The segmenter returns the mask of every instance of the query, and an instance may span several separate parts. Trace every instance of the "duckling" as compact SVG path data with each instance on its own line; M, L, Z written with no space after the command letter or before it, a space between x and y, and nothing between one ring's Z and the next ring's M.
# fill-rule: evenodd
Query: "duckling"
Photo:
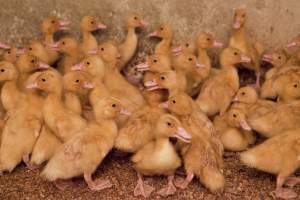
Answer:
M82 36L82 43L80 43L79 48L82 54L87 55L89 55L91 51L96 50L98 45L96 38L93 36L92 32L101 29L106 29L106 25L103 24L97 21L95 17L89 16L84 16L81 21L80 24L80 29Z
M10 63L15 63L19 56L23 54L24 54L25 50L24 52L24 49L20 48L12 47L8 49L3 53L2 57L3 55L2 59L5 61L12 62Z
M298 49L291 57L287 62L286 64L287 66L292 65L300 66L300 49L299 51L300 43L300 35L296 36L287 46L288 48L297 47Z
M177 56L181 54L182 53L190 53L195 54L196 52L196 45L194 40L190 39L189 39L185 41L180 44L179 46L172 48L172 52L174 56Z
M236 69L234 65L240 63L246 63L250 62L250 58L249 58L243 54L237 49L229 47L222 51L220 58L221 68L221 72L213 76L206 81L202 87L199 95L196 101L204 113L205 112L209 117L218 113L221 115L226 111L231 102L232 98L238 89L239 87L239 78Z
M66 30L68 30L70 22L69 21L61 20L54 16L49 16L42 21L41 26L42 31L44 35L44 39L43 44L46 46L50 45L54 43L55 43L54 38L54 34L59 31ZM47 53L48 57L48 61L47 63L51 65L55 63L59 58L59 56L58 52L52 49L46 48L45 50ZM37 55L37 52L36 54L33 55Z
M168 102L164 103L162 106L166 108L174 114L176 114L180 120L184 128L193 136L190 144L186 144L178 143L178 147L182 155L187 176L185 180L177 183L176 186L185 189L192 180L195 175L199 178L202 183L213 192L216 192L222 190L224 186L224 178L222 173L223 163L222 157L223 151L223 147L221 142L211 121L207 117L199 108L192 98L183 92L178 93L170 96Z
M112 185L109 180L92 180L92 175L98 166L113 147L114 141L117 136L118 130L114 119L123 109L119 102L113 98L107 97L98 101L97 108L92 109L98 109L99 116L95 116L96 120L89 122L88 126L68 141L64 143L50 160L40 175L50 181L56 181L59 179L69 179L73 177L83 175L85 181L90 189L97 191L107 188L112 187Z
M51 50L42 44L43 43L37 40L33 40L32 42L31 40L26 49L26 50L28 53L33 55L37 57L38 59L47 64L52 65L57 61L58 57L58 53L52 50ZM51 51L51 53L48 52Z
M66 108L62 100L63 84L62 76L56 70L52 69L50 70L46 70L42 72L39 76L37 76L35 81L27 86L27 88L35 88L43 91L47 93L47 96L42 109L43 115L45 122L50 129L59 139L65 142L71 138L77 133L87 126L87 122L81 116L77 114Z
M292 189L288 188L283 188L283 185L291 186L292 187L298 183L300 183L300 179L295 177L290 177L299 167L299 154L300 140L299 129L293 129L282 132L281 134L267 140L261 144L256 146L249 150L241 153L240 158L243 163L252 168L254 168L273 174L277 175L275 194L276 198L289 199L298 197L297 195Z
M156 29L156 30L149 34L148 37L157 37L163 39L156 45L155 50L155 54L163 54L168 56L171 57L172 50L171 47L173 36L173 32L172 27L168 24L162 24L164 25L159 25Z
M127 34L126 38L124 42L118 46L118 48L120 52L121 57L121 61L119 67L120 70L122 70L126 65L133 57L137 49L138 43L138 37L135 31L138 28L143 27L141 28L146 28L148 25L148 23L142 19L136 14L132 14L128 16L126 22L127 30Z
M280 69L287 61L287 56L285 52L281 50L282 51L277 51L268 53L263 55L262 60L271 63L273 66L274 67L267 71L267 72L265 76L266 80L267 80L273 77Z
M232 108L222 116L216 116L214 119L214 125L218 134L222 137L220 137L225 150L234 151L241 151L245 150L250 146L248 145L254 144L254 143L256 139L255 134L251 131L251 127L248 124L246 120L246 116L243 110L241 109L236 108Z
M242 8L240 8L235 10L234 14L233 27L234 30L229 42L229 46L230 46L239 50L243 53L251 58L251 66L249 62L249 64L244 64L243 66L251 70L254 70L256 74L256 81L255 85L258 89L260 86L260 56L264 50L262 45L258 43L252 44L247 37L245 28L246 16L246 10Z
M145 184L142 179L143 175L149 176L158 175L168 175L168 186L158 191L158 194L165 196L171 195L175 193L176 189L173 183L174 175L175 170L181 165L181 161L175 150L174 146L170 143L169 138L172 137L177 138L182 141L187 143L191 141L191 136L182 126L179 120L175 117L169 114L165 114L160 117L154 129L155 139L147 144L133 155L131 159L133 163L135 169L138 173L138 183L134 190L134 196L138 196L141 195L145 197L148 197L154 189L150 186Z

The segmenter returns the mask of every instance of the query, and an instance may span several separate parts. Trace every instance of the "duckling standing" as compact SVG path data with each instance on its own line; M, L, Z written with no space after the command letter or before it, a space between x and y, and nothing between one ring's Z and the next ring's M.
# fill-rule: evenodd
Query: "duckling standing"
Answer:
M172 54L172 50L171 47L173 36L173 32L172 27L168 24L164 24L157 27L156 30L149 34L148 37L157 37L163 39L156 45L155 50L155 54L161 54L166 55L171 58Z

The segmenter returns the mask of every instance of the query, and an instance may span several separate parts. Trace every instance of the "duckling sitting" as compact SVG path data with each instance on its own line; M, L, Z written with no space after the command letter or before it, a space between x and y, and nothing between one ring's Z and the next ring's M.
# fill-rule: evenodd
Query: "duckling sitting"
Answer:
M251 70L254 70L256 74L256 81L255 85L258 89L260 86L260 73L261 75L260 66L260 56L264 50L261 44L258 43L252 44L247 37L245 28L246 16L246 10L242 8L238 9L236 9L234 13L233 28L234 30L229 42L229 46L238 49L243 53L251 58L251 66L250 63L245 65L245 63L243 66Z
M35 81L27 86L27 88L35 88L43 91L47 93L47 96L43 108L43 115L45 122L47 125L59 139L65 142L71 138L77 133L87 126L87 122L81 116L66 108L62 100L63 88L63 81L62 77L59 72L53 69L44 71L37 76Z
M95 17L89 16L84 16L81 21L80 24L80 29L82 36L82 41L79 46L80 52L84 55L89 55L91 51L93 51L97 49L98 45L96 38L93 36L92 32L101 29L106 29L106 25L103 24L97 21Z
M293 190L289 188L283 188L283 184L292 187L297 184L300 183L300 179L295 177L290 176L300 167L299 163L300 143L300 134L299 129L293 129L286 131L282 132L281 134L267 140L261 144L245 152L241 153L240 158L243 163L250 167L270 173L277 175L275 194L274 196L277 198L288 199L296 198L297 194Z
M300 35L296 36L289 44L287 44L288 49L289 48L295 47L299 49L291 56L291 57L287 62L286 64L287 66L291 65L300 66L300 48L299 50L300 44Z
M40 175L50 181L57 181L59 179L69 179L73 177L83 175L85 181L90 189L98 191L112 186L109 180L100 180L102 179L92 180L92 175L96 170L98 166L113 147L114 141L117 136L118 130L114 119L123 109L117 100L109 97L105 97L98 101L97 106L92 108L97 110L98 115L95 117L96 121L91 121L86 128L82 129L78 134L62 145L48 163Z
M242 151L247 149L249 145L254 144L254 143L256 139L255 134L251 131L251 127L248 124L246 120L246 116L243 110L238 108L231 108L222 116L216 116L214 119L214 125L218 134L219 134L223 145L225 150L234 151Z
M138 37L136 33L136 29L142 27L142 28L146 28L148 27L148 23L142 19L141 18L141 17L136 14L132 14L127 17L127 22L126 20L127 26L127 34L126 38L124 42L118 46L118 48L120 52L121 57L121 61L119 67L120 70L122 70L126 65L133 57L134 56L137 49L138 43Z
M224 187L224 177L222 173L223 163L222 157L223 151L223 147L211 121L207 117L199 108L192 98L185 93L181 92L170 96L168 102L161 105L166 108L174 114L178 116L183 126L192 136L191 142L190 144L186 144L179 141L178 146L182 155L187 176L185 180L177 182L176 186L184 190L192 180L195 175L199 178L200 182L204 184L210 191L215 192L222 190Z
M163 39L156 45L155 50L155 54L162 54L167 55L170 59L172 55L172 51L171 47L173 36L173 32L172 27L168 24L162 24L164 25L159 25L156 29L156 30L149 34L148 37L157 37L161 39Z
M133 163L135 169L138 173L138 183L134 190L134 196L138 196L141 195L145 197L149 197L151 193L154 189L150 186L145 184L142 179L143 175L149 176L158 175L164 175L168 176L168 186L157 192L161 195L166 196L171 195L175 193L176 189L173 183L174 175L176 169L181 166L181 161L174 147L169 140L170 137L178 138L180 140L188 143L191 139L191 135L185 131L180 122L177 118L169 114L165 114L160 117L153 131L155 135L155 139L147 144L142 148L135 153L131 159Z
M250 58L249 58L243 54L238 50L230 47L223 50L220 56L221 72L209 78L203 85L200 93L196 101L200 107L202 111L206 113L208 116L212 116L218 113L221 115L226 111L231 102L232 98L238 89L239 87L239 79L238 75L237 70L234 65L240 63L246 63L250 62Z

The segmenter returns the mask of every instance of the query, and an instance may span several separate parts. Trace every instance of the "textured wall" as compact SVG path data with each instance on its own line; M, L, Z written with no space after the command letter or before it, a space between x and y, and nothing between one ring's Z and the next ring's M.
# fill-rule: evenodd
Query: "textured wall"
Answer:
M198 32L202 30L213 32L219 38L227 43L231 27L233 8L238 7L242 5L248 8L248 16L247 27L249 34L254 36L265 43L269 46L276 46L284 44L292 37L300 33L300 0L0 0L1 5L0 10L0 41L6 42L19 45L31 38L39 37L40 33L39 29L39 25L42 18L49 15L56 15L71 20L74 34L78 36L78 25L81 17L88 14L98 16L101 21L108 25L109 29L99 36L99 40L122 38L124 34L123 27L124 17L132 11L141 13L153 26L160 22L168 22L173 25L175 32L175 40L193 36ZM153 44L147 39L143 39L142 44Z

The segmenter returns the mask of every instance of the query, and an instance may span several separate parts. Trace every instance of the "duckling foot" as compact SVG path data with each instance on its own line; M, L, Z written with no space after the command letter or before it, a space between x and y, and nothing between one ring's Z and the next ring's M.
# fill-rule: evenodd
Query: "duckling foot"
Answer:
M185 189L187 188L189 184L192 180L194 178L194 174L190 172L188 172L187 175L186 179L182 179L178 181L175 181L176 188L177 187L181 189Z
M108 188L112 187L112 184L109 180L105 180L99 179L93 181L91 175L92 174L84 174L84 178L89 188L94 191L98 191Z
M144 183L142 179L142 175L138 173L138 182L134 190L134 196L142 196L146 198L150 196L150 195L153 191L154 189L153 187Z
M300 183L300 178L294 177L291 177L287 178L286 182L283 184L290 187L294 187L296 185Z
M176 190L176 186L175 188L173 181L174 179L174 175L172 176L168 176L168 185L160 190L159 189L158 194L165 197L171 195L175 194Z
M276 197L276 198L289 199L293 199L297 197L297 193L292 190L292 189L285 188L282 188L278 189L274 192Z
M26 165L26 166L28 169L33 171L34 170L38 169L40 167L37 165L32 164L29 160L30 160L29 157L29 155L25 155L24 157L23 155L23 161Z

